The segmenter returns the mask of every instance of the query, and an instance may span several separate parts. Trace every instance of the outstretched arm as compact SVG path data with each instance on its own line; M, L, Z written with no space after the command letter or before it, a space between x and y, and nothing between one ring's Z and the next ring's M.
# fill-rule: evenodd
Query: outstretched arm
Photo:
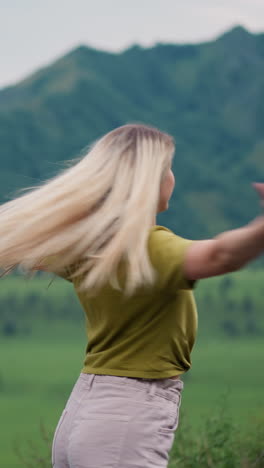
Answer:
M264 216L259 216L247 225L241 228L224 232L218 235L212 239L193 242L187 250L184 262L184 271L185 275L188 279L193 280L220 275L241 269L248 263L264 253ZM262 206L264 201L264 184L252 184L260 196Z

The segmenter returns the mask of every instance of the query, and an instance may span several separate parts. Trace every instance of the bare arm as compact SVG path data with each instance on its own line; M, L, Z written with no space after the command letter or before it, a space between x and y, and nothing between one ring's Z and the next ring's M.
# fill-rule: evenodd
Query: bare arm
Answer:
M193 242L187 250L184 266L184 272L186 277L191 280L204 278L223 274L238 270L248 263L264 253L264 216L259 216L247 225L241 228L224 232L212 239ZM260 195L263 205L264 193L264 184L255 184L256 189Z

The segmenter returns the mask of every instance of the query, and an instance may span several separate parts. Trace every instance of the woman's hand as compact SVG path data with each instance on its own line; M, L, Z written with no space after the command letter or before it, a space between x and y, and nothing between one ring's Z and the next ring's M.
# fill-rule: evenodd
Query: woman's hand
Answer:
M254 183L252 184L255 189L257 192L261 200L261 205L263 209L264 207L264 183Z

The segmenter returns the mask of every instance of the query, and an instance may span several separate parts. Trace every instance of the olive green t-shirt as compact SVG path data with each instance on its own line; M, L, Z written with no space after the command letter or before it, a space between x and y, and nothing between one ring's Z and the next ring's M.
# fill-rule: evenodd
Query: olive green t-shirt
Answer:
M122 292L115 290L110 286L103 287L98 295L91 297L87 297L84 292L76 292L85 313L85 320L88 343L86 349L86 353L81 372L88 373L147 378L168 378L178 374L183 374L191 368L191 353L195 340L198 322L196 305L192 290L196 282L187 280L184 276L183 269L183 263L186 250L193 241L178 236L166 227L156 225L151 227L148 242L148 247L151 263L158 272L158 276L154 285L148 288L142 287L130 298L125 298ZM70 280L65 271L59 275L73 282L76 290L77 279Z

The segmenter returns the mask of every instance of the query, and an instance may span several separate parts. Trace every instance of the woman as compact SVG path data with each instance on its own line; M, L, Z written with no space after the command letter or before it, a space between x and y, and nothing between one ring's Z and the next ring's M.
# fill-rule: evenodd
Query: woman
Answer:
M32 189L30 192L6 203L1 207L0 246L0 265L8 275L17 265L33 275L37 269L54 272L72 283L85 312L88 341L84 363L57 425L52 444L52 465L56 468L165 468L168 464L169 455L178 423L183 383L180 377L191 368L191 354L197 330L197 312L192 290L197 280L238 270L264 252L264 217L260 216L245 227L223 233L212 239L197 241L182 238L163 226L156 225L156 214L167 209L175 183L171 167L175 148L173 138L153 127L141 124L128 124L115 129L95 142L84 157L55 177ZM264 200L264 184L255 184L255 188Z

